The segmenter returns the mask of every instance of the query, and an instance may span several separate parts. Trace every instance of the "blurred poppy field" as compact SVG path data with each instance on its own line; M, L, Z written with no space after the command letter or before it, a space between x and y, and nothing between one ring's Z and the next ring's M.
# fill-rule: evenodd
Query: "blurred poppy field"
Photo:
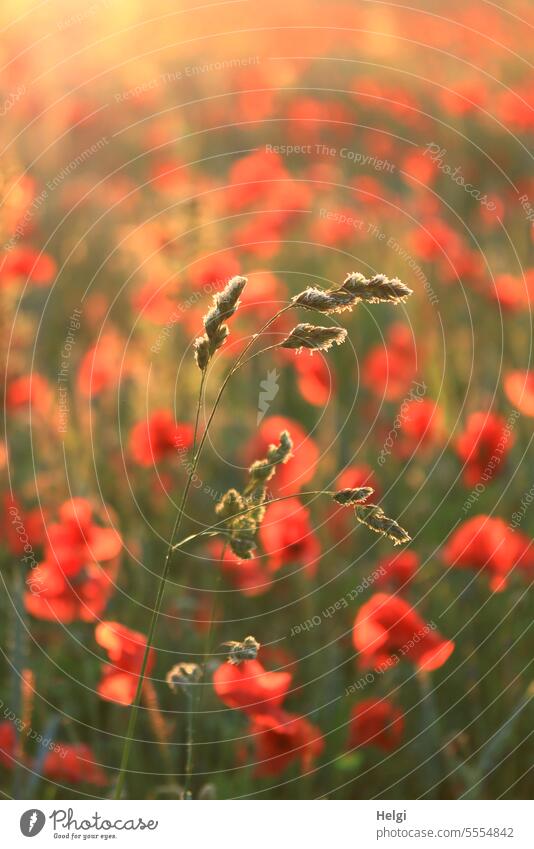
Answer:
M534 790L532 633L534 536L532 305L534 301L533 6L525 0L412 3L362 2L186 3L98 0L88 3L5 1L1 11L0 300L4 419L0 443L1 563L0 791L6 798L257 799L528 799Z

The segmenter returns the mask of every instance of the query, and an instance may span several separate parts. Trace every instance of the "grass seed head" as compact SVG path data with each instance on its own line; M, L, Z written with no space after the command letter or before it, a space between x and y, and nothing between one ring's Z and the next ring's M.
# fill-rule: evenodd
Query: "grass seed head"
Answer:
M326 351L330 349L333 344L340 345L346 340L347 335L347 331L343 328L333 326L329 327L316 326L306 323L301 323L296 326L285 340L280 344L280 348L294 349L299 352L304 348L312 351Z

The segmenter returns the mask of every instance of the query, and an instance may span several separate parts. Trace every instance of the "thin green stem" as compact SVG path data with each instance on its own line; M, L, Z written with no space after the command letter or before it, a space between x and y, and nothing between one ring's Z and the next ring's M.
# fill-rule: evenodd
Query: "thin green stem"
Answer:
M226 376L219 390L202 436L192 462L182 497L173 526L158 587L157 593L149 628L135 695L131 707L125 741L114 796L115 800L121 798L135 730L144 678L150 651L154 641L155 631L160 612L171 561L175 537L181 524L184 510L193 477L214 416L227 384L258 337L283 313L293 307L291 303L280 310L265 323L258 333L253 336L247 344ZM201 379L197 412L197 419L200 410L204 381Z

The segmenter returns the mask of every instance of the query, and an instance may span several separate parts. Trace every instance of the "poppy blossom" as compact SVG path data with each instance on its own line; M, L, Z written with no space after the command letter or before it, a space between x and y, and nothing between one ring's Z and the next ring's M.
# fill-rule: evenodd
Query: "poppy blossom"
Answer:
M278 710L267 713L256 714L252 719L249 733L254 742L257 776L278 775L292 762L299 761L302 773L308 772L313 768L315 760L321 755L324 749L324 738L319 728L303 717L282 710Z
M456 444L456 450L460 459L464 464L463 474L466 485L471 487L482 481L489 481L502 470L502 465L513 443L513 437L508 428L505 419L493 413L475 412L469 416L464 432L458 438Z
M375 583L379 586L390 585L396 588L401 588L407 585L413 578L417 572L420 564L419 557L415 551L406 549L396 554L388 556L380 560L377 565L376 570L379 573Z
M31 509L24 509L19 503L15 497L6 492L3 499L6 517L3 523L3 529L8 547L12 553L21 554L28 553L28 545L35 547L44 545L46 537L45 523L48 512L38 507Z
M58 563L66 576L75 575L84 564L94 562L106 562L118 556L122 548L122 539L120 533L114 528L101 526L95 523L93 517L93 508L88 500L81 498L74 498L62 504L59 510L59 522L49 526L47 530L48 542L46 546L46 557L48 561Z
M134 292L131 300L132 306L139 316L156 324L164 324L172 319L173 323L177 318L176 309L176 305L172 298L169 290L164 283L156 279L145 283Z
M510 573L514 568L529 569L534 566L534 543L525 535L511 528L503 519L482 514L473 517L460 525L452 534L443 550L443 559L446 565L456 568L469 568L478 570L488 574L491 590L500 591L506 587Z
M213 295L219 289L223 288L229 279L239 274L239 263L234 254L228 251L224 251L200 258L189 268L188 275L193 285L198 289L204 289Z
M443 412L440 406L429 399L419 398L403 402L399 416L400 423L398 431L398 437L395 443L395 451L399 456L406 458L425 450L430 450L444 439L445 434Z
M48 254L25 247L15 247L0 260L0 281L10 282L17 279L26 280L36 285L46 285L52 282L57 272L57 265L54 259Z
M227 545L216 543L209 547L215 560L217 559L223 574L230 584L245 596L250 597L258 596L268 591L272 584L272 576L268 571L264 558L257 556L244 560L235 555Z
M527 371L515 370L507 373L504 378L504 390L511 404L515 406L520 412L527 416L534 417L534 371Z
M251 461L266 455L269 445L277 444L282 431L287 430L290 434L293 444L292 455L288 462L278 467L275 475L269 483L269 487L273 493L288 495L296 493L312 479L315 473L319 457L319 449L316 443L306 432L300 424L290 418L279 416L274 416L264 419L255 438L250 442L247 457Z
M123 370L128 368L123 363L123 355L124 343L116 333L110 331L101 337L97 343L86 352L81 361L77 378L77 383L80 393L86 397L94 397L105 391L115 387L119 384Z
M290 673L282 671L278 672L267 671L258 660L248 660L237 665L226 663L220 665L215 672L213 678L215 693L228 707L243 710L249 713L256 713L270 711L280 707L290 688L292 677Z
M289 174L283 164L281 157L277 154L264 151L256 151L246 155L232 165L229 175L229 187L226 193L227 201L232 209L241 209L259 200L268 193L272 185L272 181L288 179Z
M26 580L27 588L24 597L25 609L35 618L48 621L59 621L67 624L76 621L91 622L101 616L112 594L117 576L116 568L105 569L93 562L79 568L75 575L67 577L58 564L44 561L31 570Z
M51 781L66 782L74 784L87 783L102 786L107 784L108 780L103 770L97 765L94 754L89 746L85 744L78 744L56 743L56 749L52 750L46 755L43 766L43 775Z
M377 593L361 607L357 614L353 629L353 643L360 656L361 666L365 668L371 667L375 669L394 665L403 657L411 661L421 670L434 670L443 665L454 650L454 643L442 637L436 629L426 623L412 607L402 598L384 593Z
M51 388L47 380L35 371L28 375L24 375L9 382L6 395L6 405L9 410L26 409L30 408L44 414L50 409L52 398Z
M172 411L163 409L152 413L148 419L140 421L133 427L130 437L130 449L135 462L142 466L150 466L170 456L176 455L180 452L191 447L193 439L193 427L187 423L176 423Z
M270 504L266 508L264 519L260 527L259 535L262 546L268 558L269 567L270 571L276 571L286 565L297 565L302 567L309 576L314 576L321 551L320 543L312 527L308 508L302 505L296 497Z
M401 742L404 730L404 717L402 711L387 699L380 699L370 698L360 702L352 709L349 730L348 748L353 749L358 747L371 745L381 749L386 752L390 752L396 749Z
M335 378L324 357L317 355L309 356L297 354L293 359L293 363L297 377L297 387L302 397L309 403L315 406L323 407L327 404L335 389Z
M363 361L362 372L362 383L378 398L384 397L388 401L400 400L407 392L416 374L416 362L414 344L411 332L408 326L399 322L392 325L386 335L386 347L382 344L372 348Z
M95 633L96 642L107 651L111 663L103 665L102 678L98 685L97 690L101 698L124 705L130 705L134 700L146 645L146 636L114 621L103 621L96 626ZM148 656L145 675L149 676L155 662L155 652L151 649Z
M11 770L15 764L15 755L17 740L17 734L16 729L13 723L9 721L0 722L0 764Z

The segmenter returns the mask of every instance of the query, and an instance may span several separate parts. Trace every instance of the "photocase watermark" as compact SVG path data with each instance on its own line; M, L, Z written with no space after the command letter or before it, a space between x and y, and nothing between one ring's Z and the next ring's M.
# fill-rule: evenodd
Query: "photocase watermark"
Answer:
M197 77L203 74L250 67L260 63L260 58L257 54L253 56L237 57L211 62L187 66L178 70L164 72L127 90L115 94L114 98L117 103L124 102L142 95L159 87Z
M406 654L410 651L429 633L437 629L436 623L432 621L421 628L414 632L413 636L396 651L390 654L387 660L383 661L373 670L360 677L357 681L345 688L345 696L353 695L375 681L377 677L381 675L388 670L396 666Z
M278 370L274 369L268 371L265 379L260 382L260 390L258 400L257 425L259 425L268 411L272 402L273 402L279 391L279 375Z
M505 453L506 446L509 440L516 422L520 415L517 410L513 410L509 416L503 429L499 441L495 447L492 455L487 462L483 472L480 477L480 481L472 490L466 499L462 507L463 513L466 514L477 501L486 489L486 483L491 480L497 467L499 466Z
M290 632L290 636L296 636L319 626L325 619L329 619L342 609L348 608L351 603L357 599L359 595L372 586L378 578L382 577L386 572L385 566L381 566L375 570L368 576L363 579L356 587L349 591L335 602L327 607L320 613L292 627Z
M371 167L374 171L386 171L389 173L393 173L396 167L394 163L387 159L379 159L373 155L367 154L345 147L340 148L323 144L315 143L317 144L292 144L288 145L284 144L279 145L271 144L266 144L265 149L267 153L274 153L283 156L322 156L343 159L362 167L367 166Z
M496 209L496 204L488 198L487 194L484 194L478 189L470 183L466 181L461 172L461 166L452 167L444 161L447 154L447 149L439 147L441 146L433 142L428 142L423 155L429 156L432 162L437 165L438 169L464 190L468 194L493 213Z
M25 95L27 90L25 85L18 85L14 92L9 93L2 103L0 105L0 117L5 117L22 97Z
M23 548L24 554L20 560L31 570L27 580L27 585L29 590L33 595L40 596L44 588L44 578L43 573L35 557L34 551L19 511L17 507L11 505L8 510L13 527Z
M393 425L386 438L377 459L378 465L383 466L391 452L398 437L398 432L404 422L410 420L409 411L409 403L414 401L419 403L426 393L427 387L424 381L420 383L416 381L410 390L407 397L404 398L400 406L399 412L394 420Z
M58 429L60 433L66 433L68 425L69 409L69 380L72 350L76 340L76 332L81 326L80 317L82 313L81 309L75 308L69 319L69 327L61 350L60 359L60 366L57 376L58 408L59 420Z
M534 501L534 483L532 487L523 494L520 504L520 509L516 511L512 514L512 520L508 526L513 530L518 528L522 522L530 506Z

